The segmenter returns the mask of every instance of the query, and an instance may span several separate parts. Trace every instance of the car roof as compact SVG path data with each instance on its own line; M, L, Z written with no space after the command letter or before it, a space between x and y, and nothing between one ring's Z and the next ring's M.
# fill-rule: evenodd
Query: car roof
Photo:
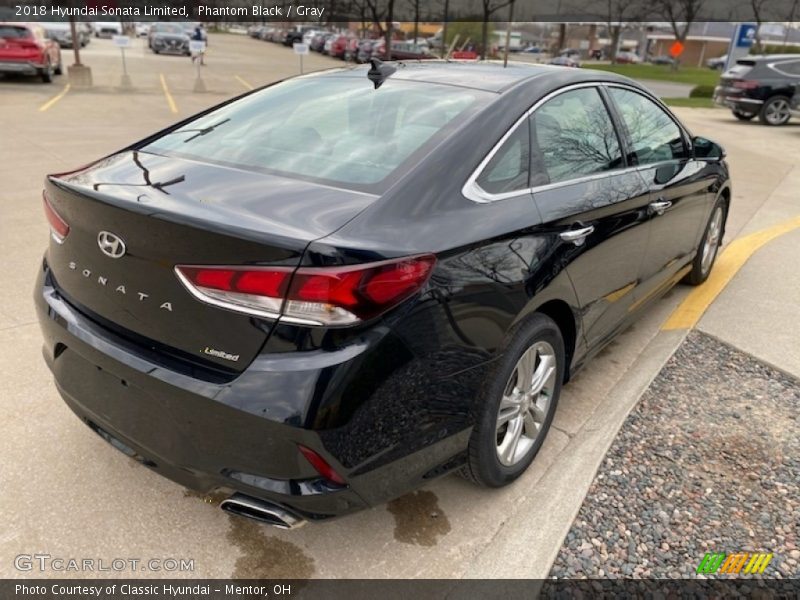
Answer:
M758 62L768 62L776 60L789 60L793 59L797 60L800 59L800 53L796 53L794 54L782 54L760 55L749 55L742 57L737 60L750 60Z
M392 79L424 82L428 83L466 87L497 93L502 93L524 82L558 74L563 78L566 74L570 80L566 83L589 81L615 81L638 85L628 78L611 73L558 66L509 61L505 68L501 61L481 61L475 62L429 59L418 61L398 61L391 63L399 66L396 72L391 75ZM320 73L319 75L365 77L370 65L362 65L345 69L336 69Z

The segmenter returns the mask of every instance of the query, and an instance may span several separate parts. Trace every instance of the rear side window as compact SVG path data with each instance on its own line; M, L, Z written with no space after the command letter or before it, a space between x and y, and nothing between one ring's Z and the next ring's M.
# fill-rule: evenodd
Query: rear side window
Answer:
M530 148L528 127L523 125L517 127L492 158L481 173L476 182L485 191L494 194L498 194L522 190L528 188L528 178L530 161L529 154Z
M24 27L19 27L3 25L0 25L0 39L24 39L33 37L30 30Z
M739 60L736 64L731 67L725 74L726 77L733 78L743 78L749 74L755 66L755 62L751 60Z
M660 107L651 100L640 94L626 89L610 87L609 91L623 119L631 144L631 158L636 164L645 165L676 159L688 158L688 154L682 131L672 118Z
M164 135L140 149L149 152L182 157L331 183L369 192L381 192L390 176L399 176L401 164L424 154L467 118L470 113L490 100L494 94L460 87L387 79L377 91L365 75L361 77L312 77L289 80L244 97L184 125L181 129Z
M773 66L774 69L782 73L795 77L800 77L800 59L795 60L778 63Z
M563 93L546 102L533 113L530 123L532 143L532 159L531 186L564 181L610 170L624 165L619 142L613 123L598 90L594 88L582 88Z

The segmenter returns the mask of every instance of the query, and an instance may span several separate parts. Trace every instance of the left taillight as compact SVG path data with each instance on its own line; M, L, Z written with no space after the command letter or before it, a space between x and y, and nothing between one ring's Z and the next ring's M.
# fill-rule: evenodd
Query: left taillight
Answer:
M51 203L45 191L43 193L43 205L45 214L49 224L53 240L60 244L63 243L70 230L69 226L64 219L60 216Z
M280 317L287 322L316 326L337 326L350 325L379 316L422 289L429 278L435 263L434 255L421 255L386 261L341 267L298 268L268 267L190 266L180 265L175 268L176 274L190 292L199 300L228 309L270 318Z

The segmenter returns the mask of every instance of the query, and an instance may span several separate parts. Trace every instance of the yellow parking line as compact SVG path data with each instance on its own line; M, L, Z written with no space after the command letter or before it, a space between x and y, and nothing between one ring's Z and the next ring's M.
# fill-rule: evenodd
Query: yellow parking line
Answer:
M178 110L177 106L168 88L164 74L160 74L160 79L161 83L167 102L172 113L177 114Z
M771 227L735 240L730 244L718 258L710 275L705 283L693 289L662 326L662 330L689 329L696 325L707 309L751 256L764 245L776 238L800 227L800 215Z
M43 112L49 109L66 95L70 88L69 82L60 93L55 96L39 107L39 111Z
M237 75L233 76L246 88L250 90L256 89L251 84L241 77Z

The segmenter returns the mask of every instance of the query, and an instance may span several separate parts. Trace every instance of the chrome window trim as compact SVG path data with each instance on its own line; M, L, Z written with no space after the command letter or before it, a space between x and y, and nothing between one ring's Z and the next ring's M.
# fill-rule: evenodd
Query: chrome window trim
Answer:
M610 82L603 84L607 87L619 87L637 93L654 102L658 107L662 109L678 128L682 134L689 150L693 150L691 142L692 137L690 133L669 108L669 107L658 98L646 91L626 84L614 82Z
M514 123L489 152L470 176L462 188L462 194L471 201L482 204L489 203L523 195L554 189L568 185L604 178L613 175L629 173L657 167L674 161L675 159L642 165L635 165L601 172L561 181L495 194L485 191L476 183L485 168L506 141L528 117L545 103L555 97L573 90L585 88L618 87L638 93L651 100L668 115L685 137L691 151L691 135L666 106L648 92L637 87L623 82L595 81L569 85L549 93L525 111L521 117Z
M495 194L485 191L478 185L477 181L484 169L510 136L514 134L519 126L526 121L529 116L544 103L560 94L576 89L599 86L599 82L585 82L564 87L549 93L524 112L522 116L518 119L492 148L473 172L462 188L462 194L469 199L477 203L488 203L522 195L533 191L531 187Z
M785 77L789 77L795 79L800 79L800 75L791 73L784 71L781 67L786 64L796 62L800 63L800 56L797 58L787 58L772 62L768 63L767 66L774 71Z

